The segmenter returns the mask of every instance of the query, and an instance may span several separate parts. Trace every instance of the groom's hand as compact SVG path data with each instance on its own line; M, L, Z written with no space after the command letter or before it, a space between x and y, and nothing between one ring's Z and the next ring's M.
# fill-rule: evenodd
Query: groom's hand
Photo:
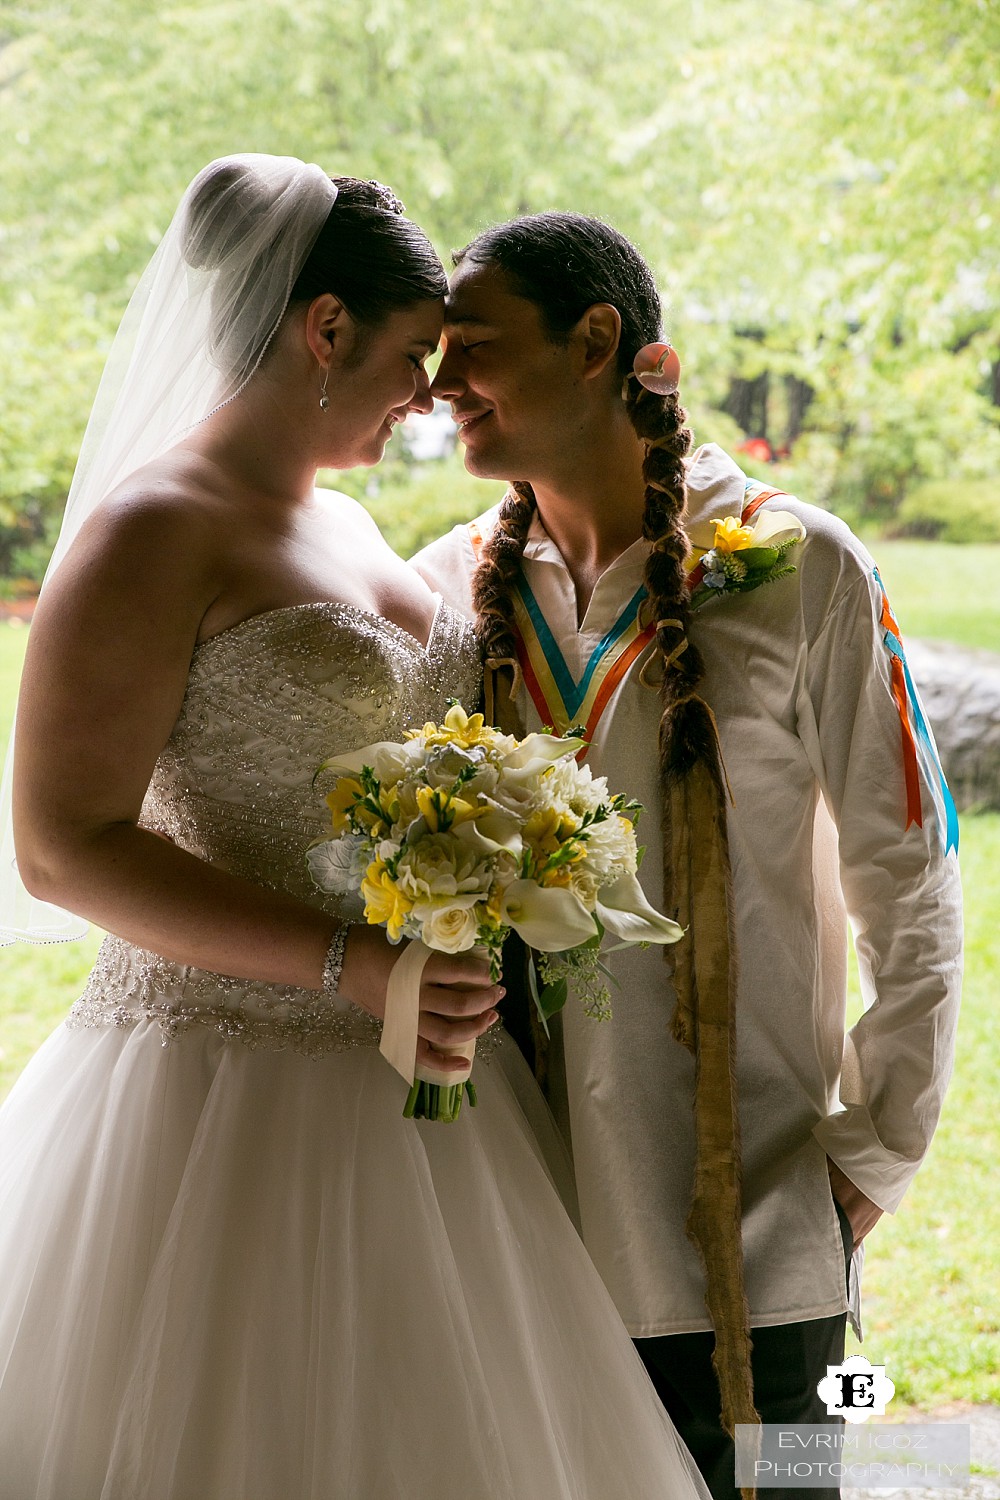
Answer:
M833 1195L847 1215L851 1225L855 1247L860 1244L881 1217L883 1211L856 1186L831 1159L827 1158L828 1169Z
M500 1018L495 1007L505 991L490 979L489 962L480 949L454 955L432 952L421 975L420 1006L416 1062L447 1071L467 1071L467 1060L443 1055L451 1048L479 1037ZM380 1019L384 1018L388 978L402 950L390 944L381 928L352 926L346 945L339 993Z

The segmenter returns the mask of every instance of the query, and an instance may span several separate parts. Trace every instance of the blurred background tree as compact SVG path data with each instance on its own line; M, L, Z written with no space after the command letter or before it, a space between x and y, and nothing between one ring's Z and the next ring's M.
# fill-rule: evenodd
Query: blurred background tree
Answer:
M608 217L644 249L664 289L666 325L685 362L684 395L699 437L743 448L744 466L871 531L909 529L940 541L883 543L878 556L905 629L973 647L1000 643L1000 600L987 586L1000 568L1000 547L955 547L1000 538L1000 0L566 0L548 7L534 0L235 0L0 0L0 592L32 591L47 557L105 355L129 294L190 178L212 157L236 151L290 152L340 172L390 182L445 255L488 223L524 211L567 207ZM969 929L968 978L954 1084L931 1156L900 1214L874 1236L866 1305L874 1357L888 1360L900 1404L1000 1400L995 1206L983 1196L998 1155L996 1112L985 1109L1000 1065L994 1010L1000 978L1000 814L968 814L962 829ZM496 490L466 476L459 456L418 464L394 442L396 461L335 481L363 499L403 553L490 503ZM8 950L0 957L0 1096L79 992L97 942ZM6 738L27 630L0 625L0 743Z
M188 181L210 157L243 149L293 153L340 171L391 182L444 254L488 222L519 212L566 206L608 217L639 243L658 272L699 436L752 445L747 466L860 524L1000 540L1000 507L982 502L1000 468L1000 186L1000 10L995 0L653 0L572 0L558 7L508 0L474 10L453 0L250 0L151 7L142 0L6 0L0 11L0 577L37 580L49 548L107 346L135 280Z

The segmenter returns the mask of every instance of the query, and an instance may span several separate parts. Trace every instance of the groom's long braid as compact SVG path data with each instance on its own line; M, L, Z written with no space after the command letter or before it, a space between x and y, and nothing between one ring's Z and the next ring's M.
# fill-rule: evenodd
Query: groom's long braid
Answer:
M516 654L512 593L513 586L520 572L521 560L533 516L537 508L534 494L529 483L515 482L509 486L501 504L497 522L490 537L484 542L472 585L473 601L476 612L476 629L486 661L512 661Z

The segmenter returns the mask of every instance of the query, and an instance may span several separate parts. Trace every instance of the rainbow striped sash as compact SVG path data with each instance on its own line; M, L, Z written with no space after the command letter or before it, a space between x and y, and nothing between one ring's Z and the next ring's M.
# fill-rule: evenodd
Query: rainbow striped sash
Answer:
M635 661L655 635L655 625L642 626L640 619L641 607L648 594L643 586L638 589L591 655L579 682L575 681L523 573L511 592L517 635L517 653L524 680L542 722L560 734L577 725L584 725L584 735L589 745L609 701ZM582 760L587 752L584 748L577 757Z
M892 689L900 720L902 753L907 804L905 830L912 825L923 826L920 789L920 772L932 795L946 853L958 850L959 832L957 812L926 720L922 710L904 653L899 627L894 618L882 580L876 567L873 572L880 590L882 602L880 622L883 628L883 642L889 654Z

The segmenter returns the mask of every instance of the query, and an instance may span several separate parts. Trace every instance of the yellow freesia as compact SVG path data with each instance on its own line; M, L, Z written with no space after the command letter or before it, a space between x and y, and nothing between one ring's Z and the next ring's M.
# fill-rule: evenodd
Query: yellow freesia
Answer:
M738 517L728 516L714 523L715 529L713 547L718 552L731 553L751 547L755 545L753 528L742 524Z
M405 919L413 904L398 888L382 860L376 860L368 867L360 889L365 902L365 914L368 925L385 925L390 941L399 941Z
M485 725L484 716L479 713L469 716L460 705L455 704L448 711L441 726L428 721L420 731L408 733L407 738L420 737L428 747L452 744L467 750L478 745L490 748L495 746L501 737L496 729Z
M339 779L335 787L327 795L325 799L330 811L333 831L335 835L339 836L347 832L350 826L350 821L347 815L349 810L363 794L360 782L353 778L345 777Z
M460 797L452 797L438 788L419 786L415 793L418 810L427 823L430 831L435 833L445 831L454 825L473 820L478 816L481 810L473 803Z
M499 923L502 917L504 887L498 880L492 884L485 906L485 914L492 923Z
M536 810L526 821L523 831L523 838L535 851L552 854L563 844L577 833L579 825L578 820L564 811L549 807Z
M529 844L534 851L549 854L554 853L560 844L559 829L562 820L559 812L552 807L538 809L526 820L522 834L524 841Z

